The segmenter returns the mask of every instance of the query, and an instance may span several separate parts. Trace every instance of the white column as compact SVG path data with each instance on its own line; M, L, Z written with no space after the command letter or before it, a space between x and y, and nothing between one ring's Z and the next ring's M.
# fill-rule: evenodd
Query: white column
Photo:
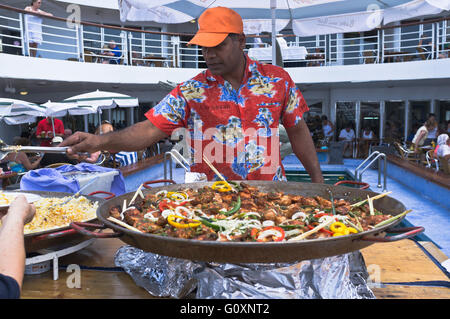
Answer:
M272 65L276 65L276 33L277 35L276 26L276 2L278 1L274 0L271 0L270 3L271 12L272 26Z
M380 107L379 111L380 115L379 136L380 144L382 143L384 136L385 117L385 101L383 100L384 101L380 101Z
M87 132L89 131L88 126L89 128L88 123L88 115L83 115L84 125L84 131Z
M361 101L357 100L359 101L356 101L355 110L355 127L356 133L355 131L356 138L358 138L360 137L361 123Z
M410 102L409 100L405 100L405 114L404 137L405 141L407 140L409 129L409 120Z

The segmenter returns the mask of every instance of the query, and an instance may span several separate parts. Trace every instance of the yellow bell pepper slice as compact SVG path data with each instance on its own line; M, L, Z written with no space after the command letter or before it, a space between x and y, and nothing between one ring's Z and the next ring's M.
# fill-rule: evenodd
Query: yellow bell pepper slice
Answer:
M335 222L329 226L330 230L334 233L343 233L343 232L347 227L346 225L341 222Z
M217 181L215 182L214 182L211 188L220 192L227 192L232 190L231 186L226 182L224 181Z
M187 219L186 217L175 215L169 215L167 218L168 223L173 226L177 228L193 228L197 227L201 225L201 221L194 220L190 219ZM179 222L179 221L187 220L188 221L187 223L183 223Z

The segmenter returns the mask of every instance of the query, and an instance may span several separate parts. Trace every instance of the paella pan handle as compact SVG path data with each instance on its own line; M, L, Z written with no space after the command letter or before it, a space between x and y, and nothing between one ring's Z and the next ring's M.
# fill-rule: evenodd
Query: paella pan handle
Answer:
M88 196L92 196L98 194L105 194L110 195L108 196L103 199L107 200L111 199L116 196L114 193L103 191L95 191L89 194L88 195Z
M334 186L337 186L342 184L346 184L361 185L360 189L368 189L370 185L368 183L356 181L346 180L342 180L344 181L340 181L334 184Z
M405 239L411 238L421 233L425 230L423 226L418 226L416 227L412 227L396 228L385 230L385 232L399 234L397 235L382 237L371 237L367 236L367 237L364 236L359 239L364 241L379 242L392 242Z
M73 229L67 229L69 230L58 231L60 232L55 232L47 234L40 235L32 237L32 242L36 242L42 240L53 239L61 237L70 235L78 233Z
M148 185L150 184L163 183L167 183L176 184L176 182L170 179L163 179L159 180L155 180L147 181L143 183L143 187L149 189L152 187Z
M107 228L105 225L89 223L81 222L72 222L70 225L74 230L83 235L96 238L114 238L119 237L123 235L123 233L119 232L106 233L96 232L95 232L86 228L99 229L103 229Z

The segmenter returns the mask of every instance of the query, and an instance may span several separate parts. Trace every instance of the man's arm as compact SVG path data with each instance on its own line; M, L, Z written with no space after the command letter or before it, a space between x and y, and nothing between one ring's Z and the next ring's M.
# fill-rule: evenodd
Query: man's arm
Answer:
M69 146L67 154L75 158L79 157L75 153L82 152L87 152L91 153L102 150L106 150L111 152L128 151L136 151L141 150L151 145L168 136L168 135L155 126L149 120L145 120L122 130L99 135L95 135L83 132L77 132L69 137L60 144L60 146Z
M313 183L324 183L314 144L307 126L303 119L294 127L286 128L291 144L293 152L299 159L302 163L306 170L309 174Z

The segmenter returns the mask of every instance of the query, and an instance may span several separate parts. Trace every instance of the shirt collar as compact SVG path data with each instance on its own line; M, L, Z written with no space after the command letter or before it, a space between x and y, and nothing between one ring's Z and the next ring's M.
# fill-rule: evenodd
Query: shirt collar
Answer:
M255 63L255 61L249 58L247 54L243 53L245 58L245 69L243 78L242 83L246 83L253 73L252 70L251 65ZM207 69L205 74L208 81L215 81L220 84L224 84L224 80L222 76L212 74L209 69Z

